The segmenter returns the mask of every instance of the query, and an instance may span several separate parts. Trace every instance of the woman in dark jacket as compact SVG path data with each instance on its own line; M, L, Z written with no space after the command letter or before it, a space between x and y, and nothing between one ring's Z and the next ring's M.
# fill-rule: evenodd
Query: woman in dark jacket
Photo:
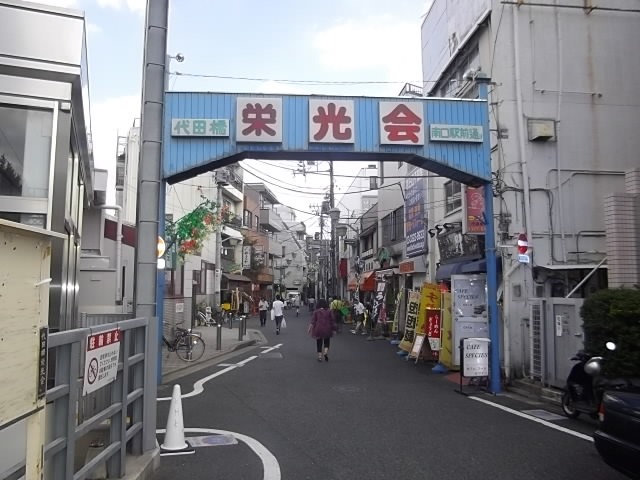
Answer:
M311 322L309 326L309 332L312 337L316 339L318 359L321 363L324 355L324 360L328 361L328 354L331 336L337 331L337 325L333 316L330 311L326 300L320 299L317 303L317 307L312 316Z

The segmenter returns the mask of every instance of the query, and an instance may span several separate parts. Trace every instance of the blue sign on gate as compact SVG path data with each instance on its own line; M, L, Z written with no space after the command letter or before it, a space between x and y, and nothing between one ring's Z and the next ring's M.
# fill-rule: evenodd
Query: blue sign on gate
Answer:
M490 163L480 141L469 135L434 138L429 126L437 126L442 132L449 124L452 131L472 131L488 137L486 100L343 97L217 93L196 93L166 92L163 175L166 180L172 182L247 158L294 160L304 159L369 160L374 153L378 160L405 161L468 184L480 184L491 179Z

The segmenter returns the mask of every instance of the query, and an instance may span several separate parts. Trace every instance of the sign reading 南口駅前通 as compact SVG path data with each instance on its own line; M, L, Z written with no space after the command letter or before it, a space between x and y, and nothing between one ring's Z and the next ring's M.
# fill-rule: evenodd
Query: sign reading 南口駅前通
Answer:
M116 379L119 355L121 331L118 329L111 330L91 335L87 339L86 360L85 358L83 395L87 394L100 389Z
M171 120L171 135L179 137L229 137L229 119L188 118L175 118Z
M479 125L458 125L436 124L430 124L430 140L433 141L460 142L483 142L483 127Z

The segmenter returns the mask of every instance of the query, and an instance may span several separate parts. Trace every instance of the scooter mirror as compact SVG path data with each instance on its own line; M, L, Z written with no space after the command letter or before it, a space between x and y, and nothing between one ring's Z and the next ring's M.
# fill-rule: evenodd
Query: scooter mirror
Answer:
M606 348L611 351L615 351L617 347L615 343L613 342L607 342L606 344Z

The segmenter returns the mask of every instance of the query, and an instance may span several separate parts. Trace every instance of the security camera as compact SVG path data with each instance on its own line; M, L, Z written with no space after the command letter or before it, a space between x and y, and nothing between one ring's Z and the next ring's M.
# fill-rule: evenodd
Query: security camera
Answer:
M184 60L184 55L182 53L178 53L177 55L176 53L175 59L178 63L182 63Z

